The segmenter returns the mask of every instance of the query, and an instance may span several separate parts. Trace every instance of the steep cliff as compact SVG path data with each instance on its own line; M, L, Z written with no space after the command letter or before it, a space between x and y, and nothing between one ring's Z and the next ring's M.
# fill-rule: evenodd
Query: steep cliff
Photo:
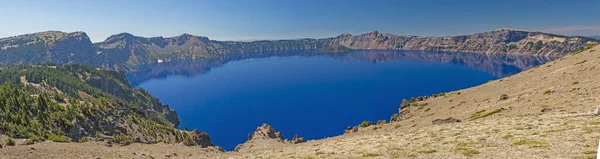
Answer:
M346 33L332 38L242 42L220 41L211 40L206 37L183 34L179 36L166 38L160 37L144 38L125 33L114 35L101 42L92 44L86 34L81 32L71 33L55 32L44 32L0 39L0 64L15 64L44 62L48 61L58 63L83 63L98 67L127 70L128 66L147 63L154 63L167 60L183 59L213 58L236 53L304 49L317 49L329 52L343 52L352 49L430 50L437 51L454 51L493 54L518 54L552 56L562 56L575 51L589 44L597 44L598 40L593 38L564 36L538 32L509 29L499 29L497 30L469 35L446 37L424 37L381 33L376 31L359 35L353 35Z

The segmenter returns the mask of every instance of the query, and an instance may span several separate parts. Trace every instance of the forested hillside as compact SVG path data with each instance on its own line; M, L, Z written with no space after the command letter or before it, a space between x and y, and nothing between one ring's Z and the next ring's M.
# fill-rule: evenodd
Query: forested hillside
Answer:
M107 140L118 143L127 144L134 142L151 143L161 142L172 143L182 143L189 145L213 146L207 134L196 131L188 132L175 129L179 122L176 112L142 89L132 87L121 72L96 69L89 66L76 64L70 65L38 64L40 65L20 65L0 68L0 102L0 133L16 138L29 138L28 144L41 140L50 140L58 142L84 142L91 139L98 140Z

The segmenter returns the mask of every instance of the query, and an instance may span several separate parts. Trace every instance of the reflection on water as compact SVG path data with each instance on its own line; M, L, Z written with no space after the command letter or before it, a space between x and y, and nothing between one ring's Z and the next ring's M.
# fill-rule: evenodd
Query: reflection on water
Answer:
M347 61L350 60L355 60L373 63L379 63L392 61L409 60L417 60L457 64L466 66L487 72L498 78L509 76L547 62L553 60L553 57L539 56L511 55L495 55L471 53L451 52L418 51L406 50L362 50L346 53L324 53L313 50L288 50L284 51L275 51L235 54L217 58L190 60L181 60L135 66L133 72L127 74L128 80L135 86L152 79L163 79L169 76L177 75L191 77L203 74L208 72L212 69L217 68L229 62L250 59L297 56L305 57L316 56L328 57Z

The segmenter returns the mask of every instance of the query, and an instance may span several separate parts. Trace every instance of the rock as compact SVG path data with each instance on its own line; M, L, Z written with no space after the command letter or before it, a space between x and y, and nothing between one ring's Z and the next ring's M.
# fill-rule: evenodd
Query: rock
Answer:
M221 152L225 152L224 148L220 146L214 146L217 150ZM175 153L174 156L177 156Z
M205 148L210 146L214 146L211 141L211 140L209 136L206 132L200 132L196 129L195 129L189 133L190 136L192 140L191 142L185 142L184 144L188 146L200 146L201 148Z
M359 130L358 126L356 126L352 128L352 132L356 133L356 132L360 131Z
M300 137L297 135L296 134L290 142L293 144L303 143L304 142L304 138L302 137Z
M249 134L249 140L258 139L275 139L283 141L284 139L281 133L282 132L276 132L274 128L269 125L265 123L262 124L264 125L262 125L257 128L253 134Z
M410 110L408 109L404 109L406 108L403 107L399 108L399 109L398 113L392 115L390 119L390 123L394 122L401 121L404 116L406 120L408 118L411 116L407 116L410 112Z
M21 145L33 145L34 143L34 141L27 139L29 140L27 140L20 144Z
M549 108L548 108L544 108L540 111L543 112L548 112L553 110Z
M443 119L436 119L431 122L435 125L440 124L450 123L461 122L461 120L450 117L449 118Z
M263 147L272 145L285 144L295 144L304 142L304 138L300 137L296 134L292 140L290 140L284 139L281 132L277 132L273 127L265 123L260 126L252 133L248 135L248 141L242 144L237 145L235 149L235 151L245 150L247 149L259 147Z
M501 100L505 100L509 98L510 97L506 94L502 94L499 99L501 102Z
M136 143L142 143L141 138L137 137L134 139L135 144Z
M400 121L400 117L398 113L396 113L392 115L390 119L390 122Z
M234 149L234 151L238 151L242 148L243 144L238 144Z

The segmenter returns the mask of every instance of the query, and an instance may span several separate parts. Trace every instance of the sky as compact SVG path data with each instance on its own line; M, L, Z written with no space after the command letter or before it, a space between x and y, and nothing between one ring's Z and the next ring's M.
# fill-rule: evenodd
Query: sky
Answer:
M430 36L443 36L462 35L502 28L511 28L541 31L567 35L600 35L600 0L506 0L502 1L486 0L366 0L178 0L89 0L82 1L69 0L0 0L0 37L5 37L51 30L68 32L85 31L93 42L103 41L111 35L126 32L139 36L150 37L160 36L169 37L180 35L184 33L208 37L215 40L261 40L307 38L318 38L336 36L346 32L358 34L374 31L407 35Z

